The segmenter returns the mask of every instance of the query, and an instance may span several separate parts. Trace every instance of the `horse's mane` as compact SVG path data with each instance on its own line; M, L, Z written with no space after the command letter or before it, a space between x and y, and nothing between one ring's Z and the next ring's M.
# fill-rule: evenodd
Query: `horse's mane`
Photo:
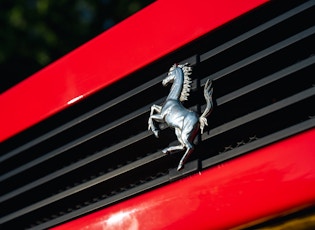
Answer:
M184 101L188 100L189 93L191 88L191 84L192 82L190 77L188 76L192 74L192 69L189 65L189 63L186 63L182 65L178 65L174 64L171 69L173 68L174 69L177 67L181 68L183 72L184 76L183 88L182 89L179 101Z

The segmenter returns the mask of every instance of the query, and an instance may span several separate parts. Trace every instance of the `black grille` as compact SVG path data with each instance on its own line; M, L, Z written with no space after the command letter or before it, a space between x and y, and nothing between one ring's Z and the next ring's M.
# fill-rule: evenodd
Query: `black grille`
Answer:
M273 1L221 27L207 35L116 83L85 100L33 127L2 144L3 153L0 157L0 192L1 212L0 223L4 229L47 228L78 217L186 176L264 146L315 126L315 68L314 43L315 39L314 10L315 1ZM160 150L177 141L173 131L162 125L159 140L147 128L150 105L163 103L170 88L163 88L161 82L169 68L175 62L189 62L193 67L193 89L186 106L200 113L204 110L203 87L207 79L213 79L215 108L208 120L209 126L204 134L196 138L197 148L182 171L177 172L176 168L182 153L166 156Z

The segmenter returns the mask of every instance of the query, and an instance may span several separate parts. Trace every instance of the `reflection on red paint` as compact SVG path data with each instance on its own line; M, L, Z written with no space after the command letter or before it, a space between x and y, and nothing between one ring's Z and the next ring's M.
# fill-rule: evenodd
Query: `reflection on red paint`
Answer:
M147 7L116 26L107 31L53 63L19 84L0 95L0 108L4 108L0 114L0 141L3 141L69 106L74 98L86 97L156 60L164 56L199 37L248 11L268 1L269 0L198 0L193 2L189 0L169 0L167 1L157 1ZM21 110L24 115L21 117Z
M79 96L78 96L72 99L67 102L68 105L74 104L76 102L80 100L85 96L81 95Z

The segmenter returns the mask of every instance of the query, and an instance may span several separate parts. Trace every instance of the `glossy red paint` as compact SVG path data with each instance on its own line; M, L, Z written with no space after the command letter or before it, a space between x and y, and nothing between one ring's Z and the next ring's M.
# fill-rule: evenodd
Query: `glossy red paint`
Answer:
M57 227L53 230L86 229L152 229L228 229L249 223L260 219L275 216L293 209L315 204L315 169L314 165L315 159L315 128L305 132L255 151L251 153L216 166L192 176L123 202Z
M227 22L244 13L264 3L269 0L197 0L193 2L189 0L170 0L156 2L109 30L38 72L26 80L5 92L0 97L0 105L2 109L0 115L0 141L5 140L76 102L120 79L125 76L167 54Z

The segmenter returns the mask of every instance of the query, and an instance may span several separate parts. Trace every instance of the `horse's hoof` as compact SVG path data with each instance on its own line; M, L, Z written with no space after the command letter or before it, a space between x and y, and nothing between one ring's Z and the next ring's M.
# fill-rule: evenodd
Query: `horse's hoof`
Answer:
M156 138L159 138L159 131L155 130L153 132Z
M178 166L177 171L181 171L179 170L183 169L184 165L183 167L183 164L180 163Z
M169 154L169 151L166 149L168 148L164 149L161 151L165 154Z

